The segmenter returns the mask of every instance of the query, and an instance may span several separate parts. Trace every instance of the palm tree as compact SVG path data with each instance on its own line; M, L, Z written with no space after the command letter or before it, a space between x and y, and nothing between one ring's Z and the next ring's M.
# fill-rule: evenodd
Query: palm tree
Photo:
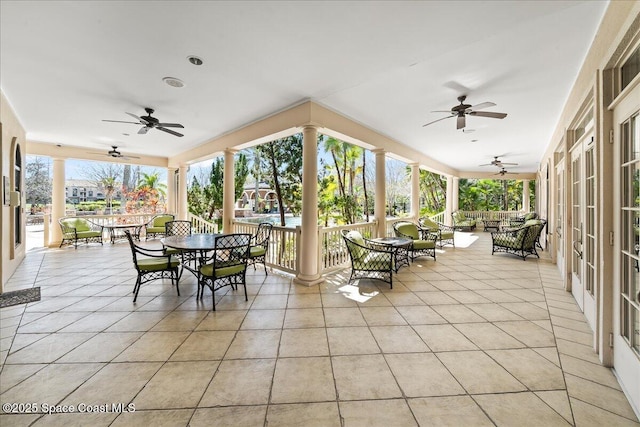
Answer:
M149 174L143 172L138 184L138 189L146 188L150 189L154 189L163 196L166 196L167 185L159 181L159 172L155 171Z

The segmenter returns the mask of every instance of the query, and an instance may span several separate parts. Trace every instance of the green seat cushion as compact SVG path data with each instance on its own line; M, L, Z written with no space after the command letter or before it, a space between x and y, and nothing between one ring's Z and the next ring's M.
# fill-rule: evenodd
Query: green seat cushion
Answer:
M434 249L435 247L435 242L433 241L417 240L413 240L413 249L417 250L426 249Z
M415 240L419 240L419 231L416 225L415 224L405 223L407 224L402 224L397 226L397 230L404 235L408 236Z
M99 237L103 234L99 231L77 231L77 233L76 233L78 238L90 238Z
M392 254L383 252L369 252L359 264L359 268L368 269L378 270L383 269L390 269L392 265Z
M158 271L162 270L167 269L167 258L152 258L142 258L137 260L137 265L140 270L149 271ZM170 262L170 268L175 268L179 265L179 260L171 255Z
M264 247L260 246L252 246L250 249L250 257L258 257L263 255L266 253L266 249Z
M444 240L453 239L454 237L454 232L444 231L442 231L440 237L440 238Z
M64 224L66 226L74 229L78 232L90 231L91 229L90 225L89 224L86 220L79 218L70 218L62 221Z
M215 273L215 277L219 278L234 275L240 273L245 269L246 265L243 263L241 264L236 264L231 266L225 267L220 267L216 269ZM213 264L208 264L200 267L200 272L205 276L213 277L214 273Z
M168 255L176 255L181 253L182 251L178 249L172 248L168 248L167 246L164 250L164 253Z
M152 228L161 228L163 232L165 228L165 224L170 221L173 221L173 216L168 215L162 216L156 217L153 221L151 229Z
M537 218L537 213L533 212L532 212L525 215L524 218L525 221L532 220Z
M365 256L368 251L364 248L360 247L361 246L366 246L365 241L360 232L355 230L351 230L346 234L346 238L358 244L359 246L353 245L352 248L354 252L353 255L357 260L361 260Z
M534 225L538 225L542 224L542 221L538 219L528 219L530 220L525 220L527 221L523 224L526 226Z
M432 230L436 230L439 228L438 224L434 221L428 218L423 218L421 221L423 226L426 227L430 228Z
M147 233L163 233L165 232L165 228L164 226L160 227L154 226L152 227L147 227L146 229Z

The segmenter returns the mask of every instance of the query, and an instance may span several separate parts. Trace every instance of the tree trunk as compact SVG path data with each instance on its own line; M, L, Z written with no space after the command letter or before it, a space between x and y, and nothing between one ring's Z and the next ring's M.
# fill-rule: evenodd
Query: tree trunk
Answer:
M363 185L364 199L364 206L365 206L364 210L365 214L366 222L369 222L368 198L368 197L366 181L366 174L365 176L366 168L366 150L362 149L362 159L363 163L362 172Z

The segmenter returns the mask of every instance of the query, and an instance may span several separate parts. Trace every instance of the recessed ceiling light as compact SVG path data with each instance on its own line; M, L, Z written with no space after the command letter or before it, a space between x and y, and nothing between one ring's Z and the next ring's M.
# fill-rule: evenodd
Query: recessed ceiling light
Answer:
M122 133L123 136L130 136L130 134L126 133Z
M187 58L191 64L198 66L203 64L203 60L200 58L196 56L190 55L192 56L188 56Z
M474 143L475 143L479 140L476 139L473 139L469 142Z
M164 77L162 80L167 84L172 87L181 88L185 86L184 82L177 78L171 77Z

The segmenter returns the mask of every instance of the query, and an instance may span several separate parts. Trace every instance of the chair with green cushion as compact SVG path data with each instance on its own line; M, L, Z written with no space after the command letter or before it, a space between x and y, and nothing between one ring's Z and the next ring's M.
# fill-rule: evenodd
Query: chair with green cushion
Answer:
M84 240L87 244L90 242L95 242L103 244L103 231L104 227L84 218L72 217L62 218L58 221L62 230L62 240L59 247L61 247L65 244L73 244L77 250L78 240Z
M145 226L146 236L146 240L148 240L150 236L154 237L158 235L165 236L166 230L166 223L174 220L174 215L170 214L161 214L153 217Z
M255 235L252 238L248 263L254 265L254 270L256 269L255 264L258 263L262 263L265 270L265 275L268 275L266 267L266 252L267 254L271 233L274 226L270 223L260 223Z
M180 295L179 287L178 283L180 278L179 261L177 257L165 253L163 248L153 249L139 246L135 244L129 230L124 231L130 245L133 257L133 262L137 272L137 277L133 292L135 304L141 285L150 281L159 279L168 278L175 284L178 296Z
M439 242L439 247L442 248L446 244L451 244L455 249L454 232L455 231L454 227L446 225L425 217L418 220L420 227L427 230L428 232L435 233L437 237L435 242Z
M394 252L390 247L377 245L373 242L366 239L356 230L342 230L341 232L351 259L351 273L349 283L357 279L364 278L376 279L390 284L391 289L393 286L392 276L394 269Z
M436 259L436 245L437 233L428 232L426 233L421 233L419 226L411 222L398 222L393 225L394 230L397 237L402 237L412 239L412 244L408 251L412 261L416 258L422 256L430 256Z
M173 221L169 221L165 223L165 236L188 236L192 234L192 225L190 221L186 220L175 220ZM178 249L165 247L165 254L178 255L182 258L182 263L195 261L196 257L196 252L186 252Z
M457 211L452 214L453 224L453 228L456 230L467 231L471 231L475 229L476 225L476 219L467 218L465 214L461 211Z
M534 255L539 258L536 248L536 241L539 235L546 224L546 220L530 220L520 227L508 229L496 232L492 232L492 255L496 252L504 252L516 255L525 260L528 255Z
M214 249L209 259L204 260L204 264L199 268L198 277L198 298L202 300L205 286L209 287L212 291L213 309L215 312L215 291L227 286L230 286L237 291L237 285L242 284L244 288L245 297L245 301L248 301L246 286L246 270L252 234L226 234L215 237Z

